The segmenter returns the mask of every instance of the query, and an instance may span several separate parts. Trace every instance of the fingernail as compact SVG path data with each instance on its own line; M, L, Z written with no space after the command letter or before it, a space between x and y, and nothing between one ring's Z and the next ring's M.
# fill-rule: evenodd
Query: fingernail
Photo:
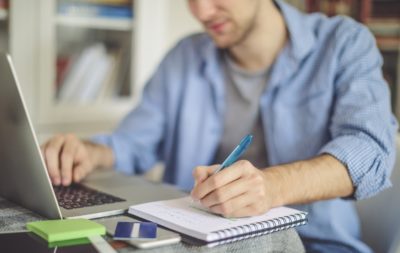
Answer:
M63 179L63 185L67 186L69 184L68 179L64 178Z
M58 186L60 183L60 179L58 178L53 178L53 183Z

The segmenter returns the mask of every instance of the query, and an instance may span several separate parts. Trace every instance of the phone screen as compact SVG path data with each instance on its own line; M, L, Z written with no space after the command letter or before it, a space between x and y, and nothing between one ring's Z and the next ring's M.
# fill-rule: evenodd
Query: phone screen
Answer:
M41 238L32 233L28 232L20 232L18 233L0 234L0 252L19 252L42 253L96 253L98 252L92 244L88 244L72 246L49 248L47 242Z

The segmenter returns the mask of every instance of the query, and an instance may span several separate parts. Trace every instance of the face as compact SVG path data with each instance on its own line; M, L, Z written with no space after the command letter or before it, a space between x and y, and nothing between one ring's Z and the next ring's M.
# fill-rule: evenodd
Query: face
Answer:
M260 0L188 0L189 7L192 13L198 21L202 23L206 31L212 38L218 47L223 48L228 48L239 44L247 38L251 33L255 26L255 22L258 12Z

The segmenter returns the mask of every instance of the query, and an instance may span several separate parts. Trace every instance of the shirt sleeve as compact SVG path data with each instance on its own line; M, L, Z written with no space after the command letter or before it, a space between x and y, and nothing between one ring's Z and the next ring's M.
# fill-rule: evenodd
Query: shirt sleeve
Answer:
M395 161L395 136L397 129L397 122L391 113L389 85L383 79L381 70L382 58L376 46L374 38L365 27L358 26L353 32L346 31L350 35L341 39L346 39L346 44L339 53L335 86L336 93L329 130L332 138L320 151L320 153L327 153L332 155L342 162L348 169L355 191L352 199L363 199L374 195L391 185L390 176Z
M163 137L165 133L166 118L166 114L165 110L167 101L166 90L167 75L170 71L168 68L173 65L172 62L176 61L179 53L175 47L163 60L151 78L146 84L139 104L124 118L115 131L110 134L93 136L92 141L110 147L113 151L115 161L114 166L115 169L126 174L141 174L152 168L156 162L160 160L160 153Z

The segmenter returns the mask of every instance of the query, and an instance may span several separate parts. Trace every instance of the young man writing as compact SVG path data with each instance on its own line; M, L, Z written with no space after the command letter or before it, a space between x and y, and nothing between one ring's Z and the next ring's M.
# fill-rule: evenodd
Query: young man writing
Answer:
M275 206L297 204L299 208L309 212L309 224L298 229L307 250L325 252L369 252L368 248L359 240L359 230L356 213L351 200L369 197L388 187L395 154L394 140L397 124L391 113L388 88L381 74L382 61L372 36L365 27L347 18L327 18L319 14L305 15L281 1L263 0L187 0L191 11L204 27L207 33L192 36L181 41L164 59L146 87L140 105L131 112L111 135L99 136L92 142L82 141L71 135L56 136L42 147L53 183L67 185L74 181L79 181L88 173L98 167L114 167L125 173L143 173L161 159L166 165L164 180L191 192L192 197L214 212L227 216L241 217L260 214ZM221 163L247 132L254 134L254 142L241 160L217 174L211 175L217 166L202 166L198 165Z

